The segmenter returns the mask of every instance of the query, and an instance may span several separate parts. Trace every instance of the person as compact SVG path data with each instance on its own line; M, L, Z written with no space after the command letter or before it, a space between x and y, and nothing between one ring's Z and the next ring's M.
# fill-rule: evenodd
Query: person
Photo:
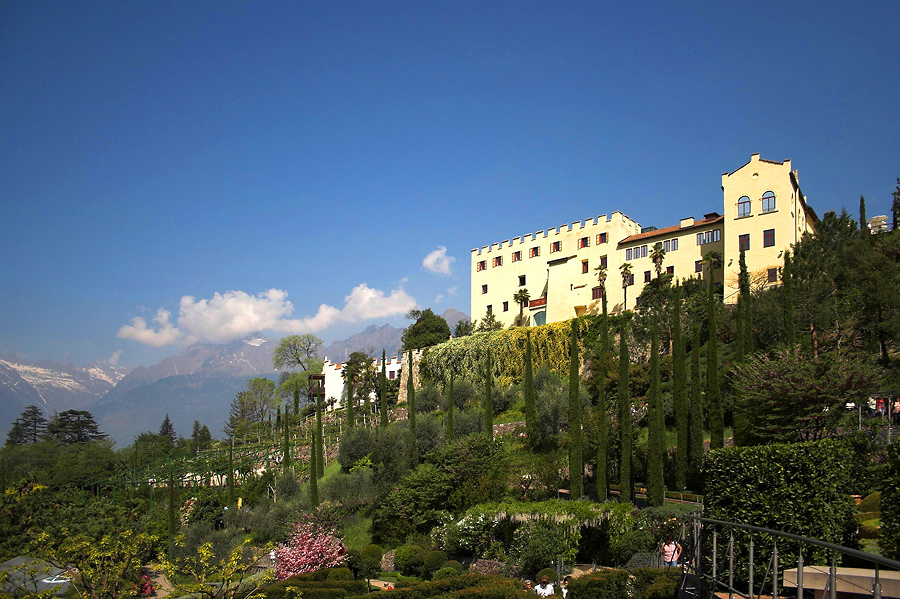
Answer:
M533 590L532 585L532 581L528 580L526 580L525 583L524 588L526 591L530 591Z
M668 534L665 542L660 547L660 554L662 555L664 564L667 567L678 567L678 560L682 552L682 548L673 538L672 534Z
M549 583L549 577L546 575L542 576L540 584L536 588L535 590L538 596L547 597L554 595L554 588L553 584Z
M566 576L563 581L561 585L561 590L563 598L566 598L568 593L568 587L571 576Z

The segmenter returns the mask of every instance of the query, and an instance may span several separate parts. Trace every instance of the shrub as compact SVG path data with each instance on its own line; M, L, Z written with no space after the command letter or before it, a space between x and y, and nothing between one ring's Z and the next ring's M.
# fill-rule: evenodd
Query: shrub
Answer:
M558 576L557 571L553 568L548 567L542 569L536 573L534 579L538 582L542 581L543 576L547 576L551 583L556 583L558 580Z
M415 405L417 413L430 413L437 410L441 403L442 399L440 391L434 386L430 384L426 384L425 386L417 390L415 396Z
M338 459L344 471L348 471L360 460L371 453L373 446L373 436L370 430L360 426L348 430L342 437L339 444Z
M859 526L860 530L860 538L867 539L877 539L879 536L879 520L877 519L862 521Z
M404 545L396 549L394 556L395 569L408 576L420 574L419 573L424 562L425 551L422 547L415 545Z
M447 554L442 551L430 551L425 555L421 571L423 578L430 579L432 578L433 574L445 564L447 560Z
M637 599L659 599L674 597L674 589L678 576L666 569L652 568L640 568L632 572L632 598Z
M444 567L451 567L459 573L465 572L465 568L459 561L455 560L448 560L444 565Z
M627 585L629 578L629 573L625 570L616 569L597 572L570 580L569 587L569 594L580 599L621 599L628 596L627 591Z
M663 577L656 581L646 589L643 595L637 596L634 599L673 599L676 595L677 580L671 578Z
M452 577L460 575L460 572L454 568L445 566L438 569L433 575L431 580L443 580Z
M326 578L328 580L353 580L354 578L352 573L350 569L346 567L340 567L338 568L334 568L329 571Z
M543 520L525 523L514 532L510 553L524 575L528 575L541 569L561 558L566 562L573 562L576 555L580 538L580 528L562 525L548 520Z
M857 507L857 511L861 513L868 512L881 512L881 491L877 491L872 493L864 498Z

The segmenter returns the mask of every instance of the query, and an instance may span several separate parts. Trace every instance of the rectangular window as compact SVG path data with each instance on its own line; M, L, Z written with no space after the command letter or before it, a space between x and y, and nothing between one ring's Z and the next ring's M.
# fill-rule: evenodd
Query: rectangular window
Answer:
M561 241L555 241L557 242L552 242L550 248L551 253L553 253L560 252L562 248Z
M578 249L589 247L589 237L583 237L578 240Z
M763 230L763 247L775 247L775 229Z
M644 274L644 281L645 283L649 283L651 280L651 271L645 271Z
M481 271L486 269L486 262L487 261L483 260L477 263L477 271Z
M701 260L697 260L696 262L695 260L695 273L702 273L702 262Z
M597 246L598 245L606 243L607 243L608 238L608 234L604 232L604 233L597 234L596 239Z
M604 268L607 268L607 256L605 255L600 257L600 266Z
M664 252L668 253L670 251L670 242L669 240L665 240L663 243L663 248Z
M767 281L770 283L776 283L778 280L778 268L769 268L767 272Z
M776 209L775 195L772 191L768 191L761 196L762 206L762 213L774 212Z
M721 237L721 231L717 229L717 230L708 231L697 234L697 245L720 241Z
M506 312L509 310L509 303L508 301L504 301L503 304L503 311Z
M526 275L519 275L518 278L518 285L520 286L524 286L526 283Z
M521 261L522 257L522 255L521 251L516 251L512 253L512 262L516 262Z
M585 274L589 272L589 265L587 260L583 260L582 263L582 274Z
M626 250L626 261L631 261L633 258L633 251L631 248L627 249Z
M502 265L502 256L497 256L493 258L493 267L497 267Z
M750 251L750 234L740 234L739 237L739 251Z
M640 254L641 259L642 258L647 257L648 253L648 246L644 245L640 247L641 256Z
M628 286L633 286L634 284L634 274L631 274L629 277L628 282Z
M671 251L673 251L673 252L678 250L678 239L674 239L672 240L671 241Z
M529 249L529 257L532 258L536 257L540 255L539 247L533 247Z
M483 284L481 288L481 293L483 294L487 294L488 290L488 286L487 284Z
M592 288L592 300L597 300L602 299L602 291L601 287L597 286L597 287Z
M743 196L738 202L737 207L738 209L737 214L738 218L742 217L751 216L751 202L749 197Z
M666 269L666 274L670 275L674 275L674 266L667 266Z
M389 374L389 379L393 380L394 378L395 380L396 372L397 371L390 371Z
M493 313L492 312L492 305L487 305L486 308L486 312L489 314Z

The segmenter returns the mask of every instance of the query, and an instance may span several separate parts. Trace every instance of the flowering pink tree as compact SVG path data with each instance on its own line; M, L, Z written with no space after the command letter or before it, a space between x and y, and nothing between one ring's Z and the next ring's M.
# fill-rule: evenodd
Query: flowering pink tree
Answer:
M345 547L336 534L334 526L305 514L301 520L293 525L294 531L287 544L279 544L275 551L276 563L276 579L281 580L306 572L337 566L345 562L347 558Z

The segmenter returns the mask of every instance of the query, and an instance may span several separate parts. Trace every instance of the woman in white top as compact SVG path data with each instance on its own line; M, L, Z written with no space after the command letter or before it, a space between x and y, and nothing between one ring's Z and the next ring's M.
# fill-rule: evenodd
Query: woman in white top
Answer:
M664 564L667 567L678 567L678 560L682 551L682 546L673 540L672 534L668 534L666 540L660 547L660 554L662 555Z

